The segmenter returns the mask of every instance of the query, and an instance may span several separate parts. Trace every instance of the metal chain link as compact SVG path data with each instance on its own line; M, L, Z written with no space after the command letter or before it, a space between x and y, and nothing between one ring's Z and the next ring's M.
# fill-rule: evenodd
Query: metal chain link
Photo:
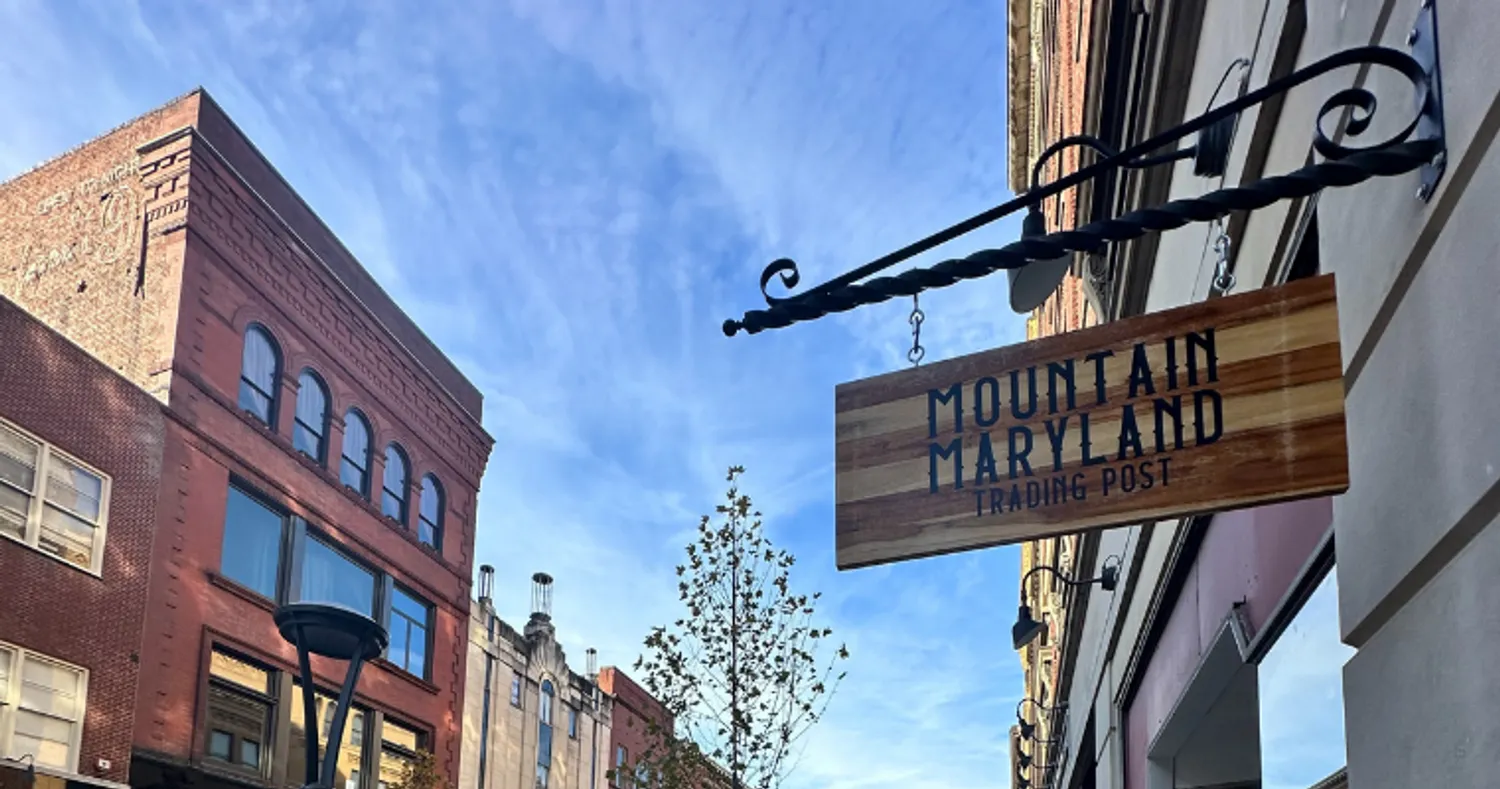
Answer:
M914 367L919 365L925 355L925 350L920 342L920 335L922 323L925 319L925 314L920 308L917 294L913 294L913 305L908 321L912 328L912 347L907 354L908 359Z
M1218 256L1212 286L1221 295L1229 293L1236 286L1236 279L1229 266L1232 241L1228 234L1221 228L1214 245L1215 250Z

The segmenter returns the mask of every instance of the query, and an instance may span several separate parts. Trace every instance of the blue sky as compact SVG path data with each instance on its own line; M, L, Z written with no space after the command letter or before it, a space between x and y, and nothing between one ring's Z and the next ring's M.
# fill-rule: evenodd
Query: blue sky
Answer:
M827 618L853 651L848 682L811 738L794 787L990 787L1007 784L1006 733L1020 688L1018 661L1006 642L1015 607L1018 554L1010 547L842 574L832 568L833 385L905 365L907 301L753 337L723 338L720 322L758 304L757 273L783 254L801 261L806 284L823 279L1005 199L1004 3L839 0L708 3L679 0L520 0L438 4L441 14L394 2L74 2L19 0L0 5L0 100L7 126L0 138L0 177L7 177L202 83L399 302L485 392L485 426L497 440L480 500L479 560L496 566L499 609L515 623L526 616L529 574L544 569L557 577L554 610L563 642L581 669L584 648L597 646L603 663L631 664L649 627L676 617L673 567L699 516L719 502L727 465L746 464L745 488L765 511L773 539L800 554L796 583L825 592ZM929 361L1021 339L1024 326L1006 307L1004 276L924 296ZM1017 237L1017 225L1004 222L937 252L962 253Z

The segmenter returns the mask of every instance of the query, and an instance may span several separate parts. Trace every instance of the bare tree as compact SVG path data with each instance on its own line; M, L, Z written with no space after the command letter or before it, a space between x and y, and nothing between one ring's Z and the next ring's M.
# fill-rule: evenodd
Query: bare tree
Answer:
M790 571L796 560L789 551L775 549L764 533L760 514L737 486L743 467L729 468L726 501L701 520L696 540L686 547L686 564L677 567L679 596L687 614L668 627L655 627L646 639L647 653L635 663L644 685L676 717L676 732L656 731L654 742L637 762L637 776L662 789L698 789L720 783L730 783L734 789L776 789L795 763L798 743L821 716L845 672L835 670L850 655L845 645L831 646L832 629L814 623L815 607L822 594L797 594L791 586Z

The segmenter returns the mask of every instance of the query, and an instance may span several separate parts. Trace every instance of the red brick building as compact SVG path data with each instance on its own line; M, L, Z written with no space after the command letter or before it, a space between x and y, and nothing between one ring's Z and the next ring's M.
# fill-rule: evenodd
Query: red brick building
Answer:
M337 602L367 612L391 630L391 647L363 673L344 742L336 748L340 789L378 789L413 750L431 749L445 774L457 775L477 489L493 442L480 426L482 396L402 312L207 94L199 89L0 186L0 284L3 294L153 396L164 406L161 479L144 623L129 779L134 786L301 786L304 728L293 651L275 631L270 614L277 604L297 600ZM321 691L337 690L344 667L313 661Z
M618 668L609 665L601 669L596 683L602 692L613 698L612 726L608 754L609 785L615 787L632 787L636 760L650 747L652 740L650 727L653 722L663 731L674 731L675 718L665 706Z
M597 679L598 688L613 700L608 761L608 785L622 789L648 789L650 778L638 761L650 748L656 736L663 732L675 732L676 718L665 705L621 670L612 666L602 668ZM722 766L710 759L700 781L692 781L703 789L724 789L732 785L732 779Z
M128 770L162 453L163 413L156 400L8 301L0 297L0 537L0 621L0 757L29 757L41 774L79 774L103 785L123 783Z

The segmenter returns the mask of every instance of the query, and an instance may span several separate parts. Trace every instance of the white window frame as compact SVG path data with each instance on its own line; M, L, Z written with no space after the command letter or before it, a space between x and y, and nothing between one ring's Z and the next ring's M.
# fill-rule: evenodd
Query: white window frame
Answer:
M62 770L77 775L81 748L82 732L86 718L88 701L87 696L90 676L88 669L53 657L5 642L0 641L0 651L10 655L9 678L7 685L0 687L0 758L11 757L16 715L18 709L24 665L29 660L35 660L55 665L67 670L77 672L79 679L77 717L72 721L68 763ZM37 765L39 771L57 770L49 765Z
M7 429L39 447L38 458L35 473L36 478L35 489L27 493L31 499L23 538L18 538L6 532L0 532L0 536L23 545L61 563L96 576L101 576L107 537L108 518L112 491L112 478L95 467L62 450L12 422L0 418L0 428ZM39 541L43 511L46 505L46 483L53 456L58 456L101 479L100 516L95 525L96 537L89 566L84 566L40 548ZM9 485L1 481L0 485Z

